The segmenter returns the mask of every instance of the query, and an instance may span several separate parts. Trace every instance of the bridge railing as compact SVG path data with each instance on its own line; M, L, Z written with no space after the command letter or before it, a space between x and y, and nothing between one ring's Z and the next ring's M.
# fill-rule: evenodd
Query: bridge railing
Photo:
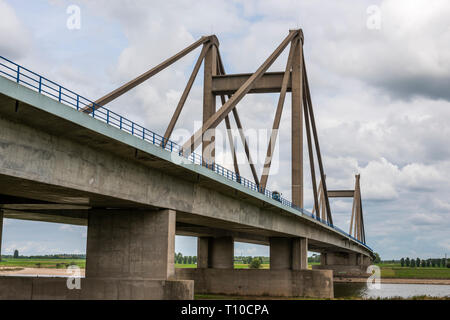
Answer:
M181 146L170 140L165 140L164 137L104 107L101 107L94 102L22 66L17 64L12 61L0 56L0 74L6 78L58 101L79 111L84 111L89 115L96 119L106 123L155 145L159 146L170 152L183 156L183 150ZM209 162L200 155L192 152L186 159L195 164L203 166L232 181L236 182L249 189L262 194L298 211L303 215L311 217L350 238L372 251L370 247L358 240L341 229L302 208L264 188L228 169L216 163Z

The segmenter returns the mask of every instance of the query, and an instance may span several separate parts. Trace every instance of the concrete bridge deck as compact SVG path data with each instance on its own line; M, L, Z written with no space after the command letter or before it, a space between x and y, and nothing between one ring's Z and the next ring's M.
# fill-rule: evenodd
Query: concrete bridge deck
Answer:
M96 234L95 218L110 212L115 218L102 222L115 230L117 223L132 223L126 229L129 233L137 227L131 221L138 219L136 215L160 217L161 212L169 212L170 220L155 218L154 223L162 223L162 230L168 226L168 231L159 237L170 237L163 250L167 259L153 278L160 279L194 279L202 283L202 292L221 285L208 283L204 275L230 271L200 271L194 276L185 271L176 275L173 269L173 245L170 234L199 236L199 260L203 249L206 257L205 268L229 269L233 255L232 242L237 241L271 245L271 266L275 269L299 270L286 272L287 282L292 283L314 281L321 284L327 283L324 296L330 296L330 274L317 270L314 276L303 274L307 250L325 253L333 260L333 253L346 255L345 263L365 265L372 255L370 248L351 237L295 209L228 179L205 167L182 161L182 157L78 111L64 104L0 76L0 210L5 218L21 219L83 225L88 225L88 252L87 277L96 273L116 277L118 272L94 263L92 257L97 256L107 263L115 264L114 257L100 254L89 244L98 241L111 242L116 251L121 253L133 251L116 240ZM261 273L246 273L255 284L261 280ZM181 292L189 292L183 281ZM142 280L149 277L139 273L138 278ZM289 292L307 292L290 288ZM150 287L165 286L159 282ZM144 232L140 241L149 237ZM217 255L219 248L226 253ZM204 239L218 239L210 243ZM137 275L129 270L127 275Z
M227 179L204 167L190 163L175 163L180 157L80 112L32 90L0 77L0 117L2 131L1 140L0 185L3 199L2 203L5 217L87 225L87 209L96 208L172 209L177 211L177 234L196 235L207 235L221 230L243 241L267 244L270 236L291 236L308 237L311 251L331 250L350 251L371 255L371 250L353 239L318 221L259 193ZM25 206L19 206L17 198L32 199L25 201ZM8 207L8 201L16 205Z

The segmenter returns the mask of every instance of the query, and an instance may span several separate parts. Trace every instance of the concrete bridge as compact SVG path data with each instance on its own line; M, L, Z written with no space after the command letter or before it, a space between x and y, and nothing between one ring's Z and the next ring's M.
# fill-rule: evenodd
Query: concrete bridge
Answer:
M194 293L289 296L333 297L333 271L362 272L370 263L373 252L361 239L347 234L319 215L313 215L286 200L274 198L269 191L218 165L199 161L193 153L188 156L172 142L104 108L90 112L80 112L82 97L41 77L27 75L28 70L16 65L18 69L0 77L0 224L4 218L44 221L88 226L86 276L81 283L81 290L68 290L65 279L0 277L0 299L192 299ZM234 241L270 245L270 270L233 270ZM174 269L175 235L198 236L198 269ZM307 251L321 252L323 264L314 270L308 270Z

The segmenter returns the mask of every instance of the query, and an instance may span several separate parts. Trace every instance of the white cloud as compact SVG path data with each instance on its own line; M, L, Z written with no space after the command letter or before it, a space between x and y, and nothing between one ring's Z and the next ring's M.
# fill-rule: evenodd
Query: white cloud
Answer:
M19 19L16 14L14 9L4 0L0 0L0 50L1 54L10 59L17 59L21 58L27 54L31 48L31 43L32 41L30 32Z

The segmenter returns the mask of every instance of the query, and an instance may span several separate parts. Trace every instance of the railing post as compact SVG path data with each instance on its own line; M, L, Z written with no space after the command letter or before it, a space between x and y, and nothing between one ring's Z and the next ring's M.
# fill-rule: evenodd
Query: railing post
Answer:
M132 122L131 129L131 134L134 135L134 122Z
M107 110L107 124L109 124L109 112L110 112L108 108Z
M122 129L122 118L123 117L119 116L119 128Z
M77 100L77 104L76 107L78 112L79 108L79 95L77 95L77 99L76 102Z
M17 78L16 79L17 83L19 83L20 73L20 66L18 66L17 69Z
M58 101L61 102L62 88L63 87L59 86L59 94Z
M41 93L42 89L42 76L39 76L39 91L37 92Z

